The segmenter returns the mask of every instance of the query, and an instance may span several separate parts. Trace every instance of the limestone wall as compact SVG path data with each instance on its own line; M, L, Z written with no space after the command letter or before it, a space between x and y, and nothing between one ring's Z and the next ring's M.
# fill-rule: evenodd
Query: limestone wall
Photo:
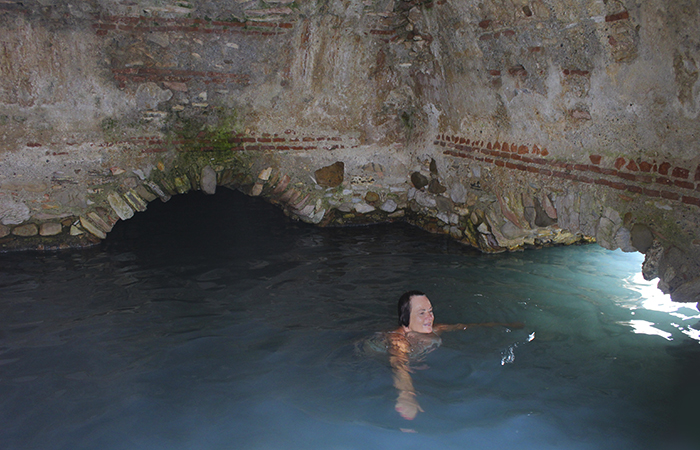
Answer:
M222 185L269 199L295 218L324 226L404 220L490 252L594 240L606 247L646 253L645 276L661 278L660 287L682 301L697 301L700 270L700 237L697 233L700 203L698 44L699 6L695 1L502 1L350 0L346 2L288 0L205 2L138 0L131 2L31 0L0 3L0 243L4 250L92 245L105 238L115 223L147 208L148 202L197 189L212 193Z

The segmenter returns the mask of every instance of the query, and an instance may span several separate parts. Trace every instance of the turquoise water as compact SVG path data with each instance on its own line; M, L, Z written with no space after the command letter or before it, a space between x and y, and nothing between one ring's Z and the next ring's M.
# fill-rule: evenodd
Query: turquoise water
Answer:
M151 204L148 211L117 225L102 247L79 252L0 255L0 448L5 449L461 449L688 449L698 442L700 345L698 334L700 315L694 305L675 305L638 275L642 255L606 251L594 245L485 256L441 237L400 225L325 230L289 221L275 207L228 190L211 197L193 194ZM412 377L424 412L409 422L393 411L396 394L386 356L359 353L355 345L375 332L396 327L396 299L407 289L422 289L433 300L437 323L524 321L524 329L478 328L443 335L443 345L416 366Z

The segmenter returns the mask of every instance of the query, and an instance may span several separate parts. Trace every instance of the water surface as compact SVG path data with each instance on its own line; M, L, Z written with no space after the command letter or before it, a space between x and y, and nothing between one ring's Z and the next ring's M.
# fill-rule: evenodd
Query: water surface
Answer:
M639 275L642 255L606 251L595 245L483 256L445 238L400 225L325 230L290 221L273 206L227 190L208 197L196 193L149 205L148 211L119 224L100 248L47 254L0 254L0 444L2 449L391 449L395 448L474 449L684 449L697 428L700 401L698 325L700 316L694 305L674 305ZM443 346L428 356L412 375L424 411L413 421L402 420L393 409L396 395L386 357L358 352L355 345L376 331L395 328L397 297L407 289L423 289L433 301L437 322L525 322L525 329L479 328L443 335Z

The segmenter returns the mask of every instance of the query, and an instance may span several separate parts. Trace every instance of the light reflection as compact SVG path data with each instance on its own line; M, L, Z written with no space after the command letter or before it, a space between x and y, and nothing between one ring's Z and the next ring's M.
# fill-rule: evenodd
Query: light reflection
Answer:
M636 300L632 299L620 302L620 306L630 309L632 315L636 315L637 311L641 316L646 311L650 311L664 313L670 315L668 323L682 333L692 339L700 341L700 331L690 326L696 324L700 317L700 312L698 308L698 304L673 302L668 294L664 294L656 285L656 280L646 281L641 273L637 273L627 279L624 284L626 288L639 294ZM632 331L637 334L657 335L669 340L673 340L673 334L656 327L661 324L639 319L627 321L622 321L618 323L632 327ZM681 323L673 320L672 318L680 319Z

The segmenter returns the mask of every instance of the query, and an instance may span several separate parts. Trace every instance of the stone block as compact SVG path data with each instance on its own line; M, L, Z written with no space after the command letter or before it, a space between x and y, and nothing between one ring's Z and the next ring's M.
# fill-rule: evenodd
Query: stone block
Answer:
M214 169L209 165L208 165L202 169L200 185L202 191L207 194L211 195L215 194L217 185L217 175Z
M127 220L132 217L133 217L134 213L133 209L116 193L110 193L108 196L108 201L113 210L114 210L121 220Z
M323 167L315 171L314 175L317 183L322 186L327 187L337 187L344 181L344 162L339 161L329 166Z
M429 184L430 180L419 172L413 172L411 175L411 181L414 187L419 190L423 188Z
M40 225L39 234L42 236L52 236L61 233L62 229L62 225L57 222L47 222Z
M38 234L38 227L34 224L26 224L15 227L12 231L12 234L16 236L27 237L34 236Z

